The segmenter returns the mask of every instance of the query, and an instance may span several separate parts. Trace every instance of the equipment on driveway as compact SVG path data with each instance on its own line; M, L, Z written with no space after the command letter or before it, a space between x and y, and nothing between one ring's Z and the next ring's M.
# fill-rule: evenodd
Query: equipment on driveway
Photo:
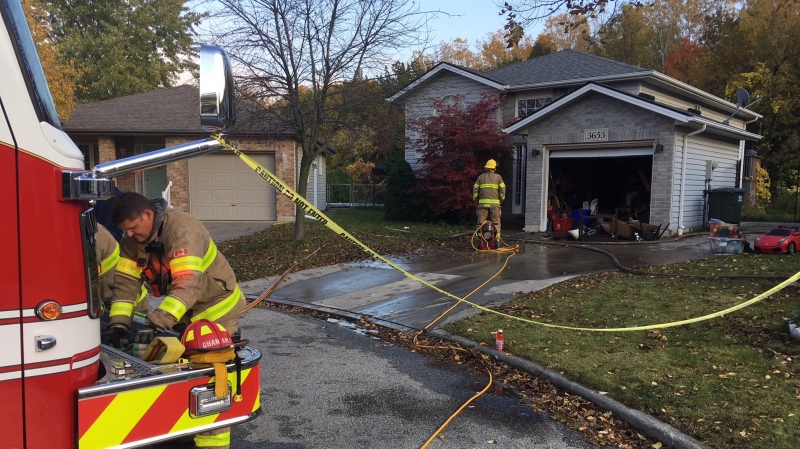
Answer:
M497 229L490 220L483 223L474 237L474 246L481 250L494 250L498 249Z

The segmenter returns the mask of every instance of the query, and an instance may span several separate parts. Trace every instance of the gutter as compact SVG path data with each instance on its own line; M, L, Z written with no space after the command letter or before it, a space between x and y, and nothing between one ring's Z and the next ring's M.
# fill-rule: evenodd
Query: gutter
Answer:
M685 134L683 138L682 159L681 181L680 185L679 206L678 229L677 228L678 236L682 236L685 228L682 223L685 188L685 183L687 160L688 141L690 137L701 133L706 130L707 125L703 124L701 128L692 132Z

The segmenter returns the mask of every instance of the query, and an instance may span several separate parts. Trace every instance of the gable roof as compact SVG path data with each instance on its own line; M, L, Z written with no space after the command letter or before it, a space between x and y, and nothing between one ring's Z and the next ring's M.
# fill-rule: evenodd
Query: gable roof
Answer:
M439 62L433 68L417 79L409 84L387 100L391 102L395 102L416 88L430 82L444 72L448 72L460 75L499 90L503 90L507 87L501 81L490 76L483 72L445 62Z
M199 88L190 84L173 87L99 102L80 105L75 108L69 119L63 126L64 132L76 134L184 134L210 135L200 127ZM236 105L237 121L228 134L242 133L293 137L297 136L289 124L274 114L246 101L239 100Z
M588 83L579 89L562 97L527 117L503 129L504 132L511 134L519 132L527 127L591 93L596 93L607 96L670 118L679 123L701 129L706 129L710 132L742 140L761 140L762 136L704 117L695 115L679 109L674 108L606 86L594 83Z

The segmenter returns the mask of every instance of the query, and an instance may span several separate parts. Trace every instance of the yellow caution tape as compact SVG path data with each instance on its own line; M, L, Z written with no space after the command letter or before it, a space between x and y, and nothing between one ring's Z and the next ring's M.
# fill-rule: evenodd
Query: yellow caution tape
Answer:
M276 191L289 199L298 207L304 210L305 214L313 217L346 240L357 246L372 257L380 260L409 278L426 286L446 296L485 312L495 314L510 319L546 327L570 330L605 332L637 331L668 328L702 321L721 316L749 306L761 301L800 279L800 272L767 291L747 301L724 310L698 317L679 321L657 324L619 328L591 328L564 326L541 322L511 315L476 304L445 291L402 269L362 243L330 219L268 170L240 151L226 143L222 137L218 135L211 136L218 141L222 146L231 150L238 156L260 176L276 189Z

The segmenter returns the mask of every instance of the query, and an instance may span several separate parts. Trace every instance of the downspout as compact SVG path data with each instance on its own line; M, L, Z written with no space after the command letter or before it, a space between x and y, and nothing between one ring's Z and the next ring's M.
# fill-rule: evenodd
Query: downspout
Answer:
M743 167L744 159L744 152L745 144L741 144L742 150L740 154L741 167L742 167L739 174L738 184L739 186L743 186L743 179L744 165ZM743 127L743 128L746 132L747 129L747 125L754 122L758 120L758 118L748 121L744 122Z
M678 229L678 235L682 236L684 228L682 221L683 217L683 210L685 187L685 180L687 161L687 155L688 141L689 137L696 135L705 131L707 125L703 124L701 129L685 134L683 138L682 159L681 181L680 186L679 206Z

